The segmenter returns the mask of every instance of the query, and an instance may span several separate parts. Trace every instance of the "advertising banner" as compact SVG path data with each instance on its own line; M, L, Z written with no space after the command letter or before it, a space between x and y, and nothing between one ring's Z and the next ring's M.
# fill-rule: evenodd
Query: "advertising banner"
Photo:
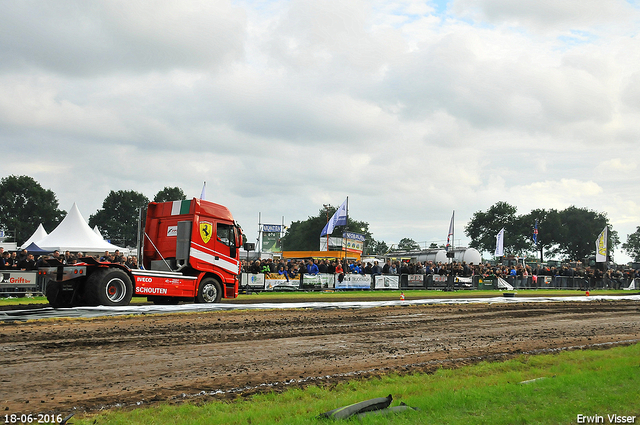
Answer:
M35 288L37 283L37 272L29 271L0 271L0 288Z
M407 287L412 288L424 288L424 283L425 275L421 274L411 274L407 276Z
M335 286L336 289L371 289L371 276L367 275L351 274L345 274L342 282L336 281Z
M287 280L287 278L277 273L269 273L264 275L265 277L265 289L268 291L276 290L280 287L285 287L289 289L295 289L299 288L300 283L299 279L291 279Z
M280 237L281 233L279 232L264 232L263 230L262 237L262 252L281 252L281 241ZM263 225L263 228L267 226L268 225Z
M257 290L265 290L265 279L263 274L259 274L241 273L241 286L246 287Z
M374 289L399 289L399 275L376 275L374 282Z
M349 252L357 252L362 253L364 246L365 236L361 234L350 232L343 232L343 249Z
M335 275L322 273L324 274L309 275L311 274L304 274L303 279L303 287L313 287L325 289L326 288L334 288L334 283Z

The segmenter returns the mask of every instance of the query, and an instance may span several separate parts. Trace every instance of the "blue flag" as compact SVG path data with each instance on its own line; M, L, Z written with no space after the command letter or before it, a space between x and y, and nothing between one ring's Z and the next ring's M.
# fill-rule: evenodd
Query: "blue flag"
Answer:
M534 244L537 244L538 238L538 221L536 220L535 222L533 234L533 238Z
M347 205L348 197L330 219L323 229L320 237L325 236L325 235L333 233L335 227L341 225L347 225Z

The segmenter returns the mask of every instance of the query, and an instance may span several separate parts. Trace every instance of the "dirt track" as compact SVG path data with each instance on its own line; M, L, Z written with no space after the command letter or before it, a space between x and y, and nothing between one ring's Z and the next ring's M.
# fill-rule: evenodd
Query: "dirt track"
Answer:
M92 410L119 405L149 404L160 401L180 402L185 399L205 400L211 397L229 397L276 388L333 382L358 376L369 376L394 371L425 370L471 363L484 359L502 359L519 353L613 342L640 340L640 303L627 301L577 303L438 305L339 310L236 311L198 314L178 314L92 320L54 320L0 325L0 342L2 361L0 369L0 409L4 414L50 412L67 413L75 409ZM277 383L273 388L259 385Z

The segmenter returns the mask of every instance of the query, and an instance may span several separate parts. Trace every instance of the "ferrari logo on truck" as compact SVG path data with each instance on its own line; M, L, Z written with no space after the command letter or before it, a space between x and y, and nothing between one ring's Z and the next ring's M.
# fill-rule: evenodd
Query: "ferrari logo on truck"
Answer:
M212 223L208 222L200 222L200 234L202 239L205 244L209 242L211 238L213 230L213 226Z

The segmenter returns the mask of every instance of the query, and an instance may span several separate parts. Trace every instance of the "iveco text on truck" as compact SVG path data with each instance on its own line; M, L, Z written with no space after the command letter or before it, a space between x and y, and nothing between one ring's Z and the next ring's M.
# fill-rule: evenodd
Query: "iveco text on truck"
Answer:
M65 265L53 260L48 260L49 267L40 268L38 273L43 283L43 291L52 307L69 307L81 305L96 305L119 306L128 305L133 295L142 296L157 304L173 304L184 301L207 303L217 302L222 298L234 298L238 296L239 250L243 239L241 230L226 207L204 200L194 198L190 200L155 203L149 203L141 223L139 235L141 245L138 253L143 270L132 270L122 265L106 262L100 262L92 258L83 258L73 265Z

